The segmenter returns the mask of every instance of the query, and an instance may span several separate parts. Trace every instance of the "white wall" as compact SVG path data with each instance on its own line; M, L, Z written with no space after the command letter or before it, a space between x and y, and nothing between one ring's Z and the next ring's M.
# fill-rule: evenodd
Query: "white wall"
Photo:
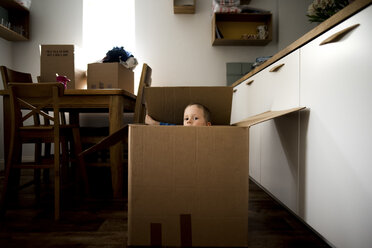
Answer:
M212 0L196 0L196 14L173 14L173 1L167 0L135 0L135 38L136 46L135 50L131 51L138 60L140 65L135 70L137 76L140 72L142 63L148 63L153 69L153 85L225 85L226 77L226 62L253 62L255 57L273 55L310 30L312 26L307 22L306 15L307 7L311 0L300 1L294 0L251 0L251 6L268 10L273 13L274 40L267 45L255 47L245 46L211 46ZM32 0L30 12L30 40L25 42L8 42L0 37L0 64L8 66L16 70L31 72L35 81L40 72L39 44L74 44L83 49L83 0ZM0 162L4 160L3 149L0 149ZM0 139L3 143L3 130L1 121ZM116 22L117 29L122 31L120 22ZM2 100L0 100L0 114L2 120ZM95 43L94 38L90 42Z
M312 1L280 0L252 0L250 6L272 11L273 17L273 41L265 46L211 46L212 0L200 0L196 2L196 14L173 14L173 1L166 1L136 0L136 12L135 16L136 26L136 53L139 61L148 63L153 69L153 85L157 86L170 85L174 86L183 85L226 85L226 62L254 62L256 57L273 55L307 32L313 25L309 25L306 16L307 5ZM290 25L289 29L285 25Z

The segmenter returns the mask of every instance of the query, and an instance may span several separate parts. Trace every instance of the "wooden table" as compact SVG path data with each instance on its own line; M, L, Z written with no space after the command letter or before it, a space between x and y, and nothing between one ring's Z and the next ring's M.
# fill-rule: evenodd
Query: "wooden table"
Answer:
M110 134L121 128L123 125L123 112L133 112L134 110L136 96L122 89L92 89L88 90L82 89L66 89L60 103L61 109L70 113L70 123L79 123L79 113L94 113L109 112L109 132ZM110 162L112 181L113 195L115 198L119 198L123 196L123 149L122 144L118 144L110 147ZM3 97L3 111L4 133L4 160L6 161L9 148L8 146L10 138L9 136L10 124L11 126L9 115L9 94L8 90L0 90L0 93Z

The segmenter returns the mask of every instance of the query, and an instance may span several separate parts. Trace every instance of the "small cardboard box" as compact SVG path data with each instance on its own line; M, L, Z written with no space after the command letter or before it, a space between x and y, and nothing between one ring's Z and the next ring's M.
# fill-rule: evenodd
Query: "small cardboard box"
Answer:
M209 108L211 112L213 126L205 127L129 125L128 186L128 246L210 247L248 247L248 206L249 154L249 127L260 122L299 110L300 108L282 111L269 111L243 121L237 126L229 126L230 119L232 92L232 87L151 87L145 89L145 98L149 114L164 122L181 123L183 116L183 108L191 102L201 103Z
M88 65L88 89L97 89L112 88L116 88L123 89L131 93L134 93L134 72L128 69L119 63L92 63Z
M86 78L85 71L76 69L75 66L75 54L74 45L41 45L41 53L40 76L40 82L56 82L56 73L62 76L65 76L71 80L67 85L67 89L81 89L86 88Z

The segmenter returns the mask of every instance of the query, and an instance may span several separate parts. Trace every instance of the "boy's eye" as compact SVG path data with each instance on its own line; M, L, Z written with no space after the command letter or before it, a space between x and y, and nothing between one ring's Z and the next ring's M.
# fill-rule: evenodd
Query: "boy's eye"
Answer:
M185 117L184 120L187 121L190 119L187 117Z
M194 117L194 120L198 120L199 118L198 117Z

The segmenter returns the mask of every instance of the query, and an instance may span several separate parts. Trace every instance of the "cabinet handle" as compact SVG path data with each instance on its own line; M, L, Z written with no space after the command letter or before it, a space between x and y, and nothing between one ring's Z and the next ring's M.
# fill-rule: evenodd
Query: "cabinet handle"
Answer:
M340 41L344 36L352 30L359 26L361 24L356 24L352 26L351 26L340 31L334 34L323 41L319 44L319 46Z
M251 85L254 81L255 80L251 80L247 82L246 81L246 85Z
M286 64L283 63L281 64L280 64L272 68L271 68L269 72L276 72L282 67Z
M237 89L235 89L234 88L233 93L237 92Z

